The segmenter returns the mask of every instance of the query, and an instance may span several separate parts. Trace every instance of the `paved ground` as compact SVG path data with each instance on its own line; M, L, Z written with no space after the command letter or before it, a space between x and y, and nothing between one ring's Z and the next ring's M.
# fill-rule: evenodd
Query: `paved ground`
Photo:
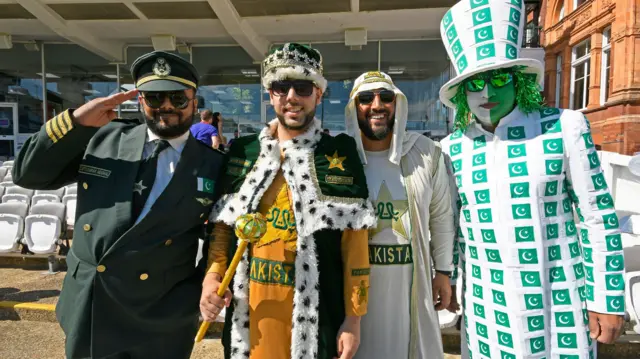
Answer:
M0 284L0 301L36 302L42 304L53 304L57 303L58 298L64 277L66 272L60 272L53 274L46 274L46 261L43 267L35 267L31 269L4 267L0 268L0 276L2 279L2 284Z
M36 314L6 315L1 318L10 320L0 320L0 359L64 359L64 336L57 323L51 323L55 318L50 312L32 311ZM32 262L27 263L17 258L15 263L0 263L0 301L12 301L45 304L53 304L57 302L65 272L61 272L54 274L47 274L46 261L38 261L34 267ZM640 341L637 335L633 335L626 338L621 338L621 343L635 343L631 345L618 344L600 347L598 359L640 359ZM209 338L196 345L191 359L223 359L222 348L219 339ZM444 359L460 359L459 352L448 351ZM458 348L457 338L454 343L446 343L445 347ZM21 317L26 320L13 320ZM46 315L38 316L38 312Z
M5 359L64 359L64 336L58 325L54 323L50 323L23 321L0 321L0 358ZM200 343L196 344L191 359L223 359L222 348L219 339L205 339ZM445 359L459 359L460 355L450 355L446 354Z

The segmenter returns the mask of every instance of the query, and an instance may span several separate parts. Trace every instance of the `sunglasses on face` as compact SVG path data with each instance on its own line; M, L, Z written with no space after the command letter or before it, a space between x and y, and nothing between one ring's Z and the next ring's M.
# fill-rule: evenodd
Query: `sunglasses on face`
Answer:
M395 99L395 93L390 90L382 90L380 91L365 91L358 93L357 98L359 103L363 105L367 105L371 104L374 100L376 95L379 95L380 101L384 104L392 103Z
M501 88L507 85L512 82L513 78L510 73L500 73L498 74L493 74L492 76L482 77L472 79L465 83L465 88L470 92L479 92L483 90L489 81L494 88Z
M175 91L173 92L146 92L142 94L142 96L149 107L154 109L158 109L162 106L168 96L170 102L175 108L180 109L185 109L189 103L192 99L188 98L183 91Z
M313 95L313 90L315 86L313 82L309 81L301 80L295 80L293 81L276 81L271 84L271 89L275 95L280 96L287 96L289 92L292 87L294 88L296 94L301 97L307 97Z

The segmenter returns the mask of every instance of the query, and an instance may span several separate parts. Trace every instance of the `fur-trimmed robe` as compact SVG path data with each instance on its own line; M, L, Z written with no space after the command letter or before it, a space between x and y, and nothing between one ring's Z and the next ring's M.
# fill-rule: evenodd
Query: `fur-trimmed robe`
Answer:
M320 279L316 242L326 238L326 232L317 233L324 230L338 231L365 229L375 226L376 220L373 207L369 200L364 172L353 138L345 135L334 137L322 134L320 123L317 118L307 132L291 140L281 143L272 135L279 121L274 120L257 136L247 136L235 140L230 150L226 177L224 183L226 193L214 207L210 220L214 222L222 221L232 227L239 215L256 212L262 197L281 167L292 195L298 237L295 265L295 284L291 358L319 358L319 335ZM249 325L249 261L248 248L237 268L232 285L234 297L231 326L230 357L234 359L249 357L250 350ZM335 154L346 158L343 163L344 170L337 168L329 169L329 158ZM281 162L281 148L284 154L284 161Z

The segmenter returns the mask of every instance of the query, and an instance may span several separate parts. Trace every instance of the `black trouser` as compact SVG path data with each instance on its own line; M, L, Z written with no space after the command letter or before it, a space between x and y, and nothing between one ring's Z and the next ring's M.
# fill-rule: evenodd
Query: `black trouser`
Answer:
M170 336L162 336L160 339L150 340L139 346L133 347L121 352L98 359L102 359L189 359L193 350L194 340L198 329L197 325L192 328L186 328ZM88 359L94 358L85 358Z

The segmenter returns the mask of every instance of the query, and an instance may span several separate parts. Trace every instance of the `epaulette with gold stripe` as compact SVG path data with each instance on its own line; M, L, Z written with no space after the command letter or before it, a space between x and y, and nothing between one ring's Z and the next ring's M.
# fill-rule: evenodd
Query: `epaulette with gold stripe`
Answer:
M67 134L73 127L73 123L68 109L66 111L47 121L45 127L47 134L54 144L55 143Z

